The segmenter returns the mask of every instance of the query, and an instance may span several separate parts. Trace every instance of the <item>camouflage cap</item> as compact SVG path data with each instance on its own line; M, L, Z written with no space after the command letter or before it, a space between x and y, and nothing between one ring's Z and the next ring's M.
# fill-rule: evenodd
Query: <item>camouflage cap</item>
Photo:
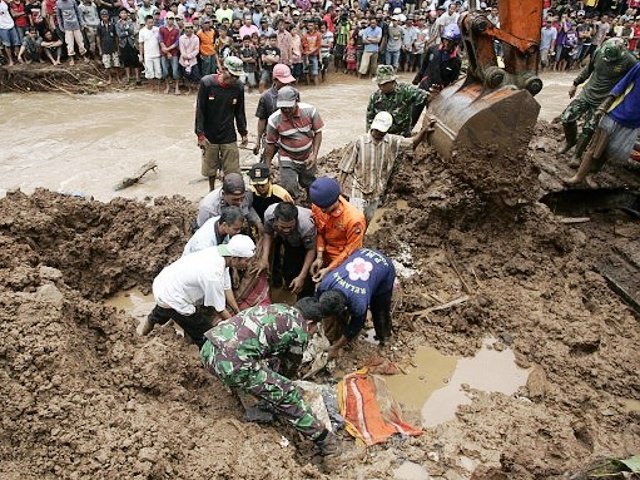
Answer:
M228 70L231 75L239 77L243 74L243 63L241 59L235 56L228 56L224 61L224 67Z
M602 49L603 57L606 62L616 62L622 58L625 47L624 41L620 38L616 37L617 38L611 38L605 41L602 45Z
M376 76L374 80L376 84L380 85L386 83L397 80L397 76L394 69L392 65L379 65L376 72Z

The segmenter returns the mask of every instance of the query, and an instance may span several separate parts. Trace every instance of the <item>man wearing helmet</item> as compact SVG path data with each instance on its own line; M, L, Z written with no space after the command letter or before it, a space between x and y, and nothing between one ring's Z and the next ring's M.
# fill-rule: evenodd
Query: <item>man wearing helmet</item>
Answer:
M238 78L243 74L243 61L236 56L229 56L224 60L222 72L218 74L206 75L201 79L197 98L195 128L199 146L202 150L202 175L208 177L210 190L214 189L218 170L222 169L225 175L232 172L240 173L238 144L234 122L241 137L241 142L243 146L247 144L247 124L244 103L244 89Z
M428 92L438 92L443 88L455 82L459 76L462 62L458 50L458 45L461 39L461 35L460 30L457 24L449 24L444 30L441 36L441 43L430 47L425 53L421 67L413 81L413 85L419 85L419 88Z
M638 62L626 48L623 40L619 38L613 38L605 41L592 57L588 65L584 67L574 81L569 91L569 97L574 98L578 85L587 82L577 98L572 101L560 116L565 134L565 142L558 152L562 154L567 153L572 147L576 146L574 159L569 165L578 166L581 157L595 130L597 121L594 114L599 105L604 101L618 81ZM582 117L584 121L583 128L579 138L577 122Z

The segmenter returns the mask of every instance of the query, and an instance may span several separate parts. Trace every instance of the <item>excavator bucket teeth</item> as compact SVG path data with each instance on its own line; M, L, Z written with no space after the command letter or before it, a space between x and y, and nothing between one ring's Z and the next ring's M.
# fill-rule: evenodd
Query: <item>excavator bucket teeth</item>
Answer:
M430 104L425 122L435 118L434 132L430 137L430 142L448 163L455 173L477 190L489 195L511 192L513 198L502 198L508 204L532 197L533 192L527 195L526 191L533 187L532 182L537 176L533 171L525 172L530 162L523 162L522 158L532 137L540 106L528 91L509 86L485 91L480 83L465 84L464 79L443 90ZM523 174L529 174L532 178L524 178Z

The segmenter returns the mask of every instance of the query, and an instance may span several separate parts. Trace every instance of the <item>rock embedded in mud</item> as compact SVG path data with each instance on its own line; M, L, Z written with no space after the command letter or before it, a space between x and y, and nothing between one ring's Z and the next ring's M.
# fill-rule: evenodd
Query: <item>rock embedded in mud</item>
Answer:
M526 385L528 392L529 398L535 401L541 401L547 393L548 389L547 379L545 371L543 367L539 365L535 365L531 371L527 380Z

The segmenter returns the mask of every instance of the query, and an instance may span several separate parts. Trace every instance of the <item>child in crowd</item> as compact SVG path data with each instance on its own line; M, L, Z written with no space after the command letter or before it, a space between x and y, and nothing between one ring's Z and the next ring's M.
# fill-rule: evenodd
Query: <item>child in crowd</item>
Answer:
M346 66L346 73L356 75L357 73L357 49L355 39L351 38L348 42L348 44L345 50L344 59Z
M61 64L60 58L61 60L62 48L63 42L59 39L53 31L47 30L41 43L44 53L54 66Z
M22 43L18 53L17 60L21 63L25 63L29 64L33 62L42 62L40 53L41 49L42 38L39 36L35 27L29 27L26 32L22 40Z
M257 86L256 75L258 53L256 48L251 41L251 36L245 35L243 38L243 45L239 52L239 56L243 62L243 66L245 81L246 85L249 93Z
M118 50L118 39L115 26L110 20L108 11L104 8L100 13L100 23L97 28L97 42L98 52L100 55L108 77L107 83L112 84L112 70L115 70L116 79L120 82L119 70L120 66L120 62Z
M262 70L259 87L261 94L266 88L271 87L273 67L280 62L280 50L277 46L277 34L273 33L269 38L266 46L261 51Z
M292 53L291 57L292 67L292 73L295 78L299 81L303 75L303 67L302 44L302 38L297 27L293 27L290 32L292 36Z

